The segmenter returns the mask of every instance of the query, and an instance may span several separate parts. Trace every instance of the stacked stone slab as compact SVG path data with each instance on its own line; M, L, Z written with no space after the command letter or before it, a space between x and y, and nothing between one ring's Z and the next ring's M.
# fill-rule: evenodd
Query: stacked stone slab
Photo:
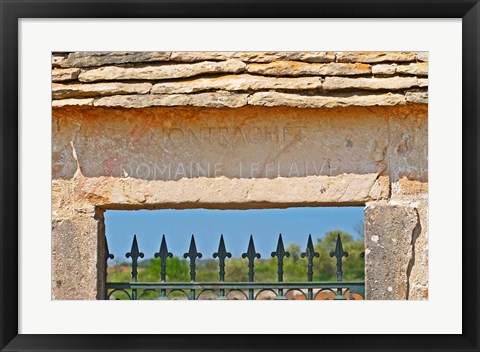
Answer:
M286 106L304 108L328 108L352 106L390 106L414 103L426 104L428 99L428 54L422 52L225 52L72 52L68 53L52 53L52 106L57 107L72 105L86 105L104 107L142 108L152 106L184 106L237 108L248 105L263 106Z

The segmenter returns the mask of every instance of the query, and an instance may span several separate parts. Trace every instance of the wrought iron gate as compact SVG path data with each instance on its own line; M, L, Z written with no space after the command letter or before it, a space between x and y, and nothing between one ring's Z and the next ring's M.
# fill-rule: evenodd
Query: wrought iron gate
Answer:
M232 257L231 253L227 251L223 237L221 236L217 252L213 253L213 258L218 259L219 271L219 282L196 282L196 258L202 258L202 254L197 251L194 235L192 235L188 252L183 254L184 259L189 259L190 267L190 282L167 282L167 275L168 259L173 257L172 253L168 251L165 235L163 235L159 251L153 255L161 260L160 282L138 282L138 258L144 258L144 253L140 252L135 235L130 252L126 253L126 258L131 258L131 282L106 282L106 299L112 299L115 292L122 292L131 300L139 300L146 292L154 292L155 299L164 300L181 298L192 300L205 299L205 293L209 292L214 295L216 300L238 299L255 300L264 297L263 293L268 292L270 298L278 300L293 299L299 298L308 300L325 299L341 300L352 299L364 299L365 293L365 287L364 282L343 282L342 260L349 255L343 248L341 237L337 236L335 250L329 254L336 262L336 282L319 282L313 281L313 263L320 255L314 248L311 235L309 235L305 252L301 253L301 257L307 259L306 277L308 281L298 282L284 282L283 278L284 270L284 259L289 257L290 253L285 250L281 234L278 240L276 251L272 252L271 256L277 258L277 282L255 282L255 270L254 261L261 258L261 254L256 252L253 237L250 238L247 250L241 257L248 260L248 282L225 282L225 264L227 259ZM114 257L108 250L107 243L105 263ZM362 258L365 253L361 253Z

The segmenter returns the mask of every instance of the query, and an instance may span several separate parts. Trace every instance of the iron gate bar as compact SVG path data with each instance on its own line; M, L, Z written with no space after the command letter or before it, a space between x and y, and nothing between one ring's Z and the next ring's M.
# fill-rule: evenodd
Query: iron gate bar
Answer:
M344 294L347 291L365 296L365 287L364 282L343 282L342 259L348 256L348 252L344 251L340 234L337 235L335 250L330 253L330 257L336 257L336 266L337 282L313 282L313 260L320 257L319 253L315 251L311 235L309 235L305 252L301 253L301 258L307 258L307 282L283 282L284 258L291 255L285 250L281 233L278 239L276 251L271 253L271 257L277 257L277 282L254 282L255 272L254 260L262 258L260 254L256 252L253 238L250 234L247 252L242 254L242 258L248 258L248 282L225 282L225 264L226 258L232 258L231 252L227 252L223 236L220 236L218 251L212 254L214 259L218 258L219 270L219 282L196 282L196 258L202 258L202 253L197 251L194 235L192 235L188 252L182 256L190 261L190 282L166 282L167 276L167 258L173 258L173 254L168 251L165 235L162 236L159 252L154 253L154 257L161 259L160 274L160 282L138 282L138 258L144 258L144 253L139 251L136 234L133 238L131 250L125 256L131 259L132 272L131 273L132 281L120 283L112 282L106 282L106 300L115 292L120 291L125 293L132 300L137 300L144 294L150 291L155 292L160 291L159 299L169 299L169 295L176 291L183 293L189 300L197 300L205 291L211 291L216 294L218 299L228 299L227 295L235 291L241 292L249 300L254 300L263 292L269 291L275 294L275 299L287 299L286 295L290 292L295 291L301 292L307 300L313 300L324 290L335 294L334 299L343 300L347 299ZM105 236L105 263L114 258L109 252ZM319 290L314 296L313 290ZM359 255L364 258L364 251ZM247 296L243 290L249 291ZM131 295L126 291L131 289ZM197 296L195 290L200 290ZM307 290L306 296L302 290ZM139 297L138 290L142 290ZM184 291L189 290L189 295ZM113 290L109 294L107 290ZM215 291L219 291L218 295Z

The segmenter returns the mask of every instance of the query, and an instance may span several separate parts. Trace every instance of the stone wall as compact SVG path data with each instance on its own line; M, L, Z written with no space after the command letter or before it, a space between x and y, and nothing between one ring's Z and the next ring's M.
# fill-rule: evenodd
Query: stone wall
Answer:
M301 206L365 206L366 294L368 299L426 299L428 295L428 234L427 83L428 58L425 53L352 53L340 52L202 53L182 52L90 53L53 53L52 150L52 294L54 299L102 299L104 274L103 211L111 209L211 208L232 209Z

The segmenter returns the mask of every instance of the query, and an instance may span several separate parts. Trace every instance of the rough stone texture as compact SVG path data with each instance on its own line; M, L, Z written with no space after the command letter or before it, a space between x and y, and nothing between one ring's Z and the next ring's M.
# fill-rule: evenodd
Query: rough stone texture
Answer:
M214 92L212 93L186 94L144 95L125 95L111 96L94 100L94 106L103 107L115 107L136 108L140 108L160 106L183 106L206 107L222 107L237 108L247 105L247 94L238 94L226 92Z
M92 97L109 95L132 94L147 94L151 89L153 84L147 83L121 83L115 82L113 83L78 84L52 84L52 93L54 99L77 98L80 97Z
M427 62L429 61L429 52L417 52L416 54L416 58L418 61L422 61Z
M52 55L52 67L60 67L61 62L67 57L68 53L55 53L53 54Z
M267 179L268 178L250 179L228 178L223 176L215 178L202 177L191 179L184 178L176 181L150 181L132 178L120 178L108 177L88 178L81 175L73 181L76 203L88 202L111 209L158 209L171 207L179 209L197 207L235 209L244 209L270 207L337 205L359 205L370 199L369 195L377 177L377 174L342 174L337 176L315 176Z
M404 94L395 94L391 93L372 95L331 96L326 95L320 96L310 96L295 94L272 92L259 92L248 97L248 105L265 106L269 107L280 106L285 106L303 108L329 108L355 106L387 106L402 105L406 102Z
M379 108L373 111L368 108L308 109L247 107L240 109L150 108L144 109L69 108L53 110L53 157L57 162L53 171L53 178L71 179L77 169L77 159L82 173L85 177L97 177L104 176L172 180L201 177L258 178L297 177L322 175L333 176L344 173L367 174L390 173L388 161L392 158L387 153L390 134L395 135L397 130L408 129L415 140L426 139L426 131L418 130L414 120L396 118L399 122L392 133L389 129L389 115L396 114L400 116L415 114L416 109L407 106L401 107Z
M53 69L52 72L52 82L57 82L73 80L77 79L80 72L80 69L76 68L70 68L66 69Z
M426 78L419 78L417 79L418 83L418 86L421 87L428 87L428 79Z
M59 82L72 87L64 87L65 96L54 94L53 99L87 98L94 97L100 106L139 108L151 106L171 106L242 107L250 101L252 105L273 106L309 107L315 108L349 106L386 106L404 104L427 104L428 72L428 53L415 52L199 52L74 52L70 53L52 53L53 82ZM129 79L136 84L154 84L156 89L146 92L142 88L139 93L110 88L106 86L91 86L87 84L111 82L123 87ZM199 101L202 96L187 96L199 92L219 93L220 102L215 101L216 96L209 95L206 102ZM54 102L54 106L67 106L78 102L66 101L62 104ZM145 97L141 95L166 95L175 95L169 98L163 96ZM226 95L226 92L236 92L239 96ZM382 95L378 94L371 95L371 91L381 91ZM131 95L122 98L116 95ZM112 99L100 99L108 96ZM250 95L245 99L245 92Z
M98 222L95 216L95 209L91 206L87 209L73 209L73 214L67 218L63 219L54 217L52 221L52 262L56 264L52 266L52 299L64 299L68 300L77 299L98 299L98 280L97 273L98 251L97 243L98 229Z
M428 122L426 110L417 110L415 114L408 115L403 118L399 118L392 116L389 117L389 141L387 155L389 155L390 171L390 176L391 182L395 182L404 177L413 180L424 182L428 182Z
M336 56L336 62L351 62L370 63L374 63L392 61L403 62L414 61L416 58L416 54L412 52L338 52Z
M402 77L380 78L353 78L331 77L326 77L323 86L324 90L352 89L377 90L399 90L414 87L418 87L418 82L416 77Z
M229 61L213 62L208 61L190 64L166 65L157 66L137 67L128 68L126 67L108 66L81 72L79 76L79 81L84 82L88 82L110 80L152 80L169 79L190 77L202 74L215 73L237 73L242 72L245 68L246 64L237 60L227 60Z
M413 179L413 180L408 179L408 178L404 176L400 178L396 184L397 187L396 190L398 194L414 195L419 194L427 194L428 192L428 183Z
M428 92L407 92L405 95L407 103L408 102L424 104L428 104Z
M409 280L414 258L414 243L421 230L421 226L417 209L412 207L398 205L376 204L369 204L365 209L365 241L366 249L365 254L366 280L366 299L397 300L404 300L409 298Z
M413 251L414 257L411 264L411 268L409 278L409 294L408 299L413 300L423 300L428 299L429 276L428 253L429 248L428 241L428 203L427 199L423 199L418 202L417 209L420 220L420 233L416 233L417 237L414 240L414 246Z
M382 175L378 177L370 191L369 197L373 200L388 199L390 196L390 181L389 176L385 175Z
M397 73L424 76L428 76L428 62L420 62L416 63L411 63L407 65L399 65L395 68Z
M394 75L396 72L396 65L388 64L380 64L378 65L373 65L372 68L372 73L375 75Z
M222 76L218 78L203 78L179 82L165 82L154 85L151 94L167 94L190 93L209 90L242 91L252 90L275 89L308 90L322 88L321 78L315 77L291 78L283 78L261 77L246 74L232 75Z
M254 62L261 63L284 60L293 60L309 62L331 62L335 60L335 53L331 52L172 52L170 59L172 61L185 62L212 61L220 61L232 59L236 59L245 62Z
M86 98L84 99L71 99L53 100L52 103L52 107L75 106L79 106L86 105L94 106L93 105L94 98Z
M60 62L61 67L90 67L101 66L111 64L120 64L144 62L167 61L170 59L170 52L73 52L75 53L70 53L66 59Z
M316 76L333 75L335 76L371 74L371 70L370 65L358 63L351 64L347 63L337 63L319 64L290 61L277 61L266 64L249 64L246 69L249 73L274 76Z

